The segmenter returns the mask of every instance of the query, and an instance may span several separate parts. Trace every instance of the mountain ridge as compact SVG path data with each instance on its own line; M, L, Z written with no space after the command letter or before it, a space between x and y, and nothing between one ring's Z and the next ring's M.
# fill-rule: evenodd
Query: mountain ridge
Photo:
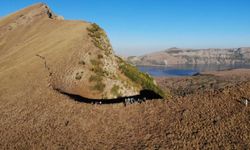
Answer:
M235 64L239 63L246 64L250 64L250 47L232 48L219 49L219 48L197 49L187 49L177 48L173 47L175 48L170 48L166 50L151 53L140 56L131 56L126 59L131 63L135 65L156 65L169 66L181 64L189 64L193 65L206 64Z
M29 12L26 19L20 17L21 13L0 21L0 30L6 32L0 38L0 145L0 149L138 149L249 149L250 145L249 124L250 108L245 104L246 100L250 100L250 69L231 70L185 77L165 77L153 78L136 70L134 66L130 65L123 59L112 54L112 47L104 30L96 24L89 23L85 21L72 21L49 18L47 13L37 11L38 16L31 18ZM104 90L108 91L108 97L117 97L121 89L114 85L118 82L129 82L130 93L122 92L126 96L138 92L130 88L150 89L160 95L159 86L168 97L171 93L171 98L158 99L154 97L143 102L139 101L130 106L126 103L115 103L122 98L115 98L115 102L109 99L101 101L103 92L99 92L105 83ZM84 98L84 96L93 98L102 103L93 103L92 98ZM122 79L113 76L114 69ZM134 101L131 97L126 97L127 100ZM12 23L11 30L7 28ZM87 4L94 4L90 0ZM157 81L159 87L153 82ZM146 89L146 94L150 94ZM135 97L143 99L145 97ZM41 8L41 4L37 8Z
M15 87L21 87L24 83L30 86L35 82L46 82L49 87L63 93L78 95L84 98L99 99L105 100L130 96L139 95L141 90L145 89L159 92L163 95L161 91L150 76L141 73L137 70L132 68L124 61L115 55L105 31L96 24L84 21L78 21L64 20L53 13L49 7L43 3L39 3L20 10L6 17L0 21L0 59L0 76L8 82L17 83L21 84ZM126 74L130 70L139 82L135 82L135 80ZM15 79L9 78L14 71L24 75L17 75ZM44 91L48 90L48 86L43 86ZM25 79L29 79L31 82L27 84ZM130 68L126 73L122 70ZM22 89L16 93L24 92ZM34 74L29 75L30 71ZM8 83L0 83L4 85Z

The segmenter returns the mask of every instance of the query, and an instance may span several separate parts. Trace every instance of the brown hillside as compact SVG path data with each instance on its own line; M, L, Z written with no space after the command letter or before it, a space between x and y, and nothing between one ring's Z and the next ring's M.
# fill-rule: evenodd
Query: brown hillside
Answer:
M27 83L27 88L33 90L37 83L40 85L46 83L46 86L41 86L47 91L49 86L61 92L71 94L78 95L86 98L99 99L110 99L120 97L139 95L140 91L144 89L151 90L163 96L162 92L154 83L152 78L138 71L118 57L114 55L112 48L104 31L98 25L80 21L66 21L57 16L44 4L36 4L4 18L0 23L1 36L0 37L0 57L1 59L0 64L1 74L3 85L10 82L21 85L14 87L18 88ZM17 92L23 92L24 90L18 89ZM18 77L10 78L13 75Z
M112 90L105 96L112 97L117 94L132 95L144 88L161 93L159 89L148 75L142 74L122 60L112 54L111 47L102 29L93 29L93 24L81 21L66 21L55 15L43 4L37 4L6 17L0 21L0 128L0 149L250 149L250 132L249 128L250 122L250 110L243 101L250 98L250 87L249 70L228 71L224 73L212 73L200 76L174 79L170 78L161 78L156 80L165 93L172 92L172 99L148 101L125 106L123 104L99 105L80 103L65 95L58 92L59 91L97 98L102 98L105 92L99 92L89 87L95 87L99 78L94 75L100 75L95 67L117 72L118 77L102 76L102 83L105 83L104 91L109 91L115 83L119 85L119 90ZM89 82L90 78L84 75L95 76L95 82ZM185 93L184 89L188 89L192 81L191 92ZM130 85L126 87L122 81L126 82ZM201 83L207 86L200 88ZM105 52L110 52L106 57ZM208 86L211 82L214 86ZM101 60L101 67L99 61L92 60ZM98 45L99 41L103 44Z

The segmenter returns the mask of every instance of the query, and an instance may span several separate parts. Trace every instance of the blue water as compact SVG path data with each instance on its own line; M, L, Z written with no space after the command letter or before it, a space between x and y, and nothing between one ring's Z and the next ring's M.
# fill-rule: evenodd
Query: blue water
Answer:
M191 76L201 72L208 71L218 71L230 69L243 68L250 68L250 65L243 64L225 65L215 65L217 64L211 65L188 65L184 64L182 65L178 65L170 67L148 66L137 66L140 71L147 73L153 76Z
M197 73L198 73L198 71L194 69L175 69L164 67L153 67L149 66L151 67L145 66L140 66L138 67L140 71L147 73L153 76L191 76Z

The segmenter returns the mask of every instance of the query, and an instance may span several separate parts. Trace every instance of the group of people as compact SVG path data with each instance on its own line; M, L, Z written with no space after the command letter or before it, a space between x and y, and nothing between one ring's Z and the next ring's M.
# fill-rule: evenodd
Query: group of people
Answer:
M126 105L127 105L135 103L141 103L146 101L146 97L142 98L137 98L131 97L129 98L125 98L124 101L122 100L119 102L122 103L123 102L125 106ZM104 103L100 100L100 101L91 102L92 104L103 105L101 104L106 104L108 103ZM111 101L110 103L112 103Z
M127 104L132 104L136 102L139 103L141 103L147 100L146 99L145 96L143 99L137 98L125 98L125 99L124 103Z

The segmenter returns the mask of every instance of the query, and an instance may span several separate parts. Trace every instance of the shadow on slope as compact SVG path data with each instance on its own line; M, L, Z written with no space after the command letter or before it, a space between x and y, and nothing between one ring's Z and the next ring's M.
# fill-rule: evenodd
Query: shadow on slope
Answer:
M162 99L162 97L154 92L150 90L142 90L139 95L125 97L121 97L114 99L91 99L82 97L78 95L70 94L59 91L61 93L65 95L66 95L72 99L74 99L76 101L84 103L97 104L115 104L122 103L126 105L127 104L131 104L136 102L139 103L145 102L146 100L161 99Z

